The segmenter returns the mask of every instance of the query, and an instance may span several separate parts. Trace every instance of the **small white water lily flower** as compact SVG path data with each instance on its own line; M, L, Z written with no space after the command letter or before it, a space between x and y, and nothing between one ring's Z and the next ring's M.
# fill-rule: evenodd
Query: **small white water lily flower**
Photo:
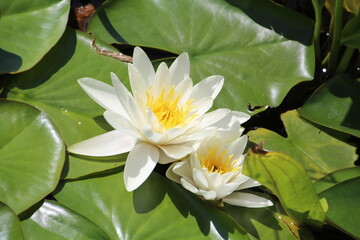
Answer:
M247 176L242 174L242 170L245 156L243 153L247 143L247 136L243 136L231 141L227 141L219 134L209 137L203 140L195 151L188 158L177 163L173 163L166 172L166 176L170 179L176 182L181 183L183 187L207 200L221 200L226 203L239 206L255 208L264 207L273 205L271 201L265 198L249 193L237 191L261 185L259 182Z
M212 107L213 101L220 91L223 85L224 77L215 75L206 78L194 86L189 74L190 66L188 54L184 53L177 57L169 69L164 62L159 65L156 73L148 57L141 48L135 47L133 57L133 64L128 64L129 77L132 93L124 86L115 74L111 72L112 86L91 78L83 78L78 80L79 84L91 98L106 110L103 115L107 122L112 126L114 130L73 145L68 148L68 152L90 156L109 156L129 152L124 169L124 179L126 190L132 191L141 185L149 176L157 163L165 164L183 158L193 151L193 143L198 140L217 130L232 136L237 128L239 133L240 124L248 120L249 116L245 113L235 112L225 109L219 109L213 112L205 113Z

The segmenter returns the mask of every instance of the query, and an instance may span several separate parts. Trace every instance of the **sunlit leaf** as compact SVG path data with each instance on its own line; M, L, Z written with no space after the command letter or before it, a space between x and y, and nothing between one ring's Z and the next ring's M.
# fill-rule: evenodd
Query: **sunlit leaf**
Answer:
M59 39L64 31L67 22L70 6L70 0L34 0L30 1L24 0L16 0L6 1L0 1L0 73L13 72L18 72L26 70L35 65L50 49Z
M339 183L340 183L353 178L360 177L360 168L358 167L353 167L351 168L344 169L337 171L333 172L320 179L314 184L315 188L318 193L323 192Z
M298 223L303 224L305 223L320 227L325 218L325 214L320 203L312 183L307 175L303 166L298 162L285 154L277 152L259 153L249 150L243 171L245 175L247 175L255 179L274 193L279 199L286 212Z
M328 218L330 224L351 235L356 239L360 238L360 231L359 227L360 223L360 190L359 192L360 177L354 177L356 178L347 179L320 193L319 196L326 198L329 206L329 210L326 214L327 220Z
M118 239L184 239L208 239L209 235L212 239L249 239L245 231L236 225L234 221L225 214L200 199L195 195L187 191L180 185L171 181L160 175L153 173L141 187L130 193L126 191L124 186L122 169L119 169L117 172L100 177L71 182L67 182L55 196L58 201L75 210L102 228L113 240Z
M20 221L15 213L6 205L0 202L0 237L1 239L12 240L23 240L24 238L22 232Z
M287 225L284 220L286 217L279 214L274 211L270 208L252 208L238 207L227 205L224 210L235 219L238 223L241 226L248 231L250 235L256 239L285 239L289 240L294 239L298 239L293 231L299 232L295 224L290 223ZM291 225L293 229L289 228Z
M188 52L191 60L191 75L195 82L210 75L223 75L225 79L225 85L219 96L214 103L215 107L225 107L243 111L247 111L247 105L279 105L291 87L304 80L312 79L314 70L314 56L312 44L313 23L308 19L287 9L274 4L267 0L257 1L235 1L213 0L199 1L185 0L181 1L171 0L142 0L138 1L124 0L122 1L109 1L97 10L90 23L88 31L93 33L98 37L108 42L118 42L158 48L175 53Z
M329 173L339 169L346 168L354 166L354 162L357 158L357 155L355 154L356 148L333 137L302 119L298 115L296 110L282 114L281 119L283 120L288 136L289 137L285 138L272 131L262 128L249 132L250 141L258 144L263 142L263 146L266 150L285 153L301 163L305 168L309 176L315 180L320 178ZM321 111L319 108L317 111Z
M40 208L31 215L31 217L26 219L21 222L22 229L25 237L30 240L48 239L55 240L82 239L91 240L89 239L98 240L110 240L110 238L104 233L102 229L97 226L86 218L58 203L53 201L45 201Z
M91 44L92 38L85 34L68 29L57 44L35 67L28 71L14 76L9 79L11 83L8 98L28 103L35 106L45 112L52 120L56 125L68 146L80 141L100 134L111 129L102 116L104 110L98 105L82 90L76 80L83 77L92 77L101 80L110 84L110 71L118 74L123 82L127 84L127 69L126 64L107 56L103 56L93 50ZM115 167L123 164L124 156L115 157L107 161L87 160L73 156L71 156L65 166L64 177L69 178L76 178L93 172L100 171ZM113 48L98 41L95 43L101 48L114 50Z
M43 198L55 189L61 173L65 157L65 150L64 145L56 128L44 113L35 108L25 104L10 101L0 100L0 128L2 132L0 139L0 200L8 205L17 214L25 210Z

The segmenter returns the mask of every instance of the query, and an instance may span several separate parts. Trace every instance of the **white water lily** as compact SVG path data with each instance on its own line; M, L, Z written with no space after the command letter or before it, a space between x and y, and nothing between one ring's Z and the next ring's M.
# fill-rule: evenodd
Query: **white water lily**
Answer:
M141 48L135 47L133 57L133 64L128 64L129 76L132 94L128 90L121 82L115 74L111 72L112 86L91 78L83 78L78 80L79 84L91 98L106 110L103 115L106 121L112 126L114 130L70 146L68 150L73 153L90 156L109 156L129 152L124 169L124 179L126 190L132 191L141 185L149 176L158 162L164 164L183 158L193 151L192 145L196 141L205 137L213 132L219 131L229 135L235 134L241 124L249 118L247 114L231 111L227 109L219 109L213 112L205 113L212 107L213 101L220 91L223 85L224 77L215 75L206 78L194 86L189 74L190 68L188 53L181 54L169 68L164 62L160 64L156 72L145 52Z
M243 153L247 143L247 136L243 136L231 141L226 141L222 134L218 134L209 137L203 140L195 151L188 158L177 163L173 163L168 169L166 174L169 179L179 183L188 190L202 197L207 200L221 200L226 203L233 205L255 208L264 207L273 205L271 201L265 198L249 193L237 191L261 185L259 182L247 176L242 174L242 170L245 156Z

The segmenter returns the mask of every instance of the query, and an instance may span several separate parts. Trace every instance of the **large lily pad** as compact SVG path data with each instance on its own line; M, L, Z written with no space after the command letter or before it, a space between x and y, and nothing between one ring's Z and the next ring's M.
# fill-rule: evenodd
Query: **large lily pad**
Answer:
M341 182L326 190L318 194L320 197L324 197L328 200L329 210L326 215L326 216L331 224L343 231L351 235L356 239L360 239L360 231L359 227L360 223L360 190L359 192L360 177L355 177Z
M105 231L111 239L179 239L207 239L209 236L214 239L249 239L245 231L240 228L235 222L224 213L204 202L178 184L170 181L154 172L147 181L139 188L132 193L126 192L123 181L123 169L119 169L117 173L100 176L79 181L67 182L55 196L57 200L70 208L75 210L95 223Z
M353 178L360 177L360 168L358 167L351 167L353 168L342 169L331 173L320 179L314 184L315 188L318 193L323 192L332 187L340 183Z
M55 189L60 177L65 157L65 148L61 138L56 128L46 115L37 109L26 104L2 100L0 103L0 127L3 133L0 138L0 200L5 203L14 210L17 214L25 210L43 198Z
M22 240L24 239L21 228L20 221L14 212L6 205L0 202L0 236L2 239L13 240Z
M70 6L70 0L55 0L51 1L45 0L33 0L30 2L26 0L16 0L6 1L0 1L0 15L1 19L0 24L0 73L25 71L35 65L50 49L59 39L64 31L67 22Z
M255 208L237 207L229 205L226 205L224 210L236 220L239 225L246 229L250 236L256 239L262 240L263 239L279 239L294 240L299 239L294 230L298 227L292 222L294 221L288 222L286 221L287 217L275 212L274 209L268 208Z
M303 224L310 224L320 228L322 225L325 218L325 213L321 205L315 189L304 168L299 162L285 154L276 152L258 153L251 150L247 153L247 158L243 169L244 174L258 181L274 193L279 199L286 212L298 223Z
M318 179L329 173L339 169L346 168L354 166L354 162L357 158L357 155L355 154L356 148L337 139L320 130L314 126L299 117L297 111L293 110L286 113L282 114L281 118L283 121L288 135L287 139L269 130L262 128L249 132L250 141L258 144L263 142L263 148L269 151L283 152L302 163L310 177L314 180Z
M28 71L14 76L8 79L10 82L8 98L28 103L44 111L53 121L56 125L68 146L80 141L97 135L103 133L111 128L102 117L104 110L91 99L81 88L76 80L83 77L92 77L110 83L110 71L119 75L124 83L128 83L127 76L127 69L126 64L107 56L103 56L94 51L91 45L92 38L85 34L74 30L68 29L57 44L35 67ZM100 171L118 166L123 164L124 157L122 156L107 161L87 160L73 156L70 156L64 171L64 177L71 178L76 178L93 172ZM96 43L101 49L115 50L107 45L97 41Z
M175 53L188 52L191 60L191 75L194 80L198 81L207 76L216 74L225 76L225 85L215 103L215 107L225 107L243 111L247 111L247 104L256 105L268 105L275 106L279 105L292 86L304 80L312 79L314 70L314 56L313 47L306 45L312 34L312 22L303 16L299 16L292 14L287 10L267 1L257 1L256 7L252 7L250 2L214 0L199 1L185 0L181 1L171 0L142 0L136 1L124 0L122 1L109 1L97 10L90 23L88 31L93 33L98 37L110 43L117 42L163 49ZM282 20L277 19L280 11ZM260 26L257 21L265 26Z
M356 80L350 79L344 75L340 75L334 77L327 82L316 91L299 111L301 116L311 121L324 126L356 136L360 138L360 123L359 119L360 105L360 81Z
M45 201L38 210L33 213L30 218L23 220L21 223L24 235L28 240L37 240L42 239L61 240L75 239L94 240L110 240L110 238L96 225L84 217L56 202L52 201Z

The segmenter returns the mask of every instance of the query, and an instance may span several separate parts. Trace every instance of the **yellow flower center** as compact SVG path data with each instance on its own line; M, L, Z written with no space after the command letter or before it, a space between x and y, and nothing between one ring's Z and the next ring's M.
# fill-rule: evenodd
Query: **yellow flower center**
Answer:
M193 101L193 99L188 101L184 104L180 106L179 101L181 94L175 97L175 88L173 85L166 94L164 85L158 98L156 99L146 91L147 97L147 105L152 111L155 115L160 123L162 123L165 129L169 129L174 127L180 124L184 125L191 121L196 115L195 114L189 115L190 110L196 107L190 105Z
M221 174L227 173L232 171L233 172L238 172L240 168L241 167L233 167L233 166L238 160L239 159L232 160L234 154L233 154L226 156L226 150L224 150L219 154L217 154L217 147L212 147L214 148L211 148L207 151L206 155L199 154L199 158L201 162L203 167L207 168L209 172L215 172Z

